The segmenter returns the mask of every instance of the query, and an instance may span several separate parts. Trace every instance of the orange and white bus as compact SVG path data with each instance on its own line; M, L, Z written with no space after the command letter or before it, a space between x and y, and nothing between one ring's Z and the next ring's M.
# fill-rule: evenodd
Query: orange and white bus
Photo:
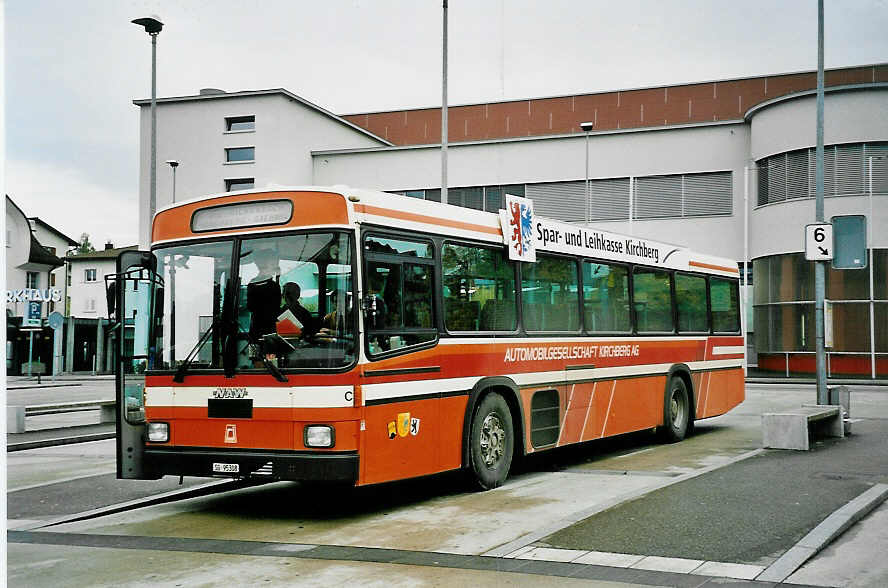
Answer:
M320 480L365 485L465 468L483 490L503 484L514 457L639 430L659 429L667 441L681 440L697 420L723 414L745 398L737 263L666 244L524 215L524 230L511 231L509 213L496 214L360 189L307 187L221 194L171 205L153 218L151 252L123 252L109 297L118 321L118 478L154 479L164 475L258 477L286 480ZM535 248L535 262L510 259L517 237Z

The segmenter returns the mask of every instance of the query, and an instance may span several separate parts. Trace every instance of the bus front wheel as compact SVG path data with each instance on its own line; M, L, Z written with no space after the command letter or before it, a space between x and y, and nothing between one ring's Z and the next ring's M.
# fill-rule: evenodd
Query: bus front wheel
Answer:
M500 394L493 392L486 395L476 407L472 421L470 435L470 467L475 483L483 490L490 490L503 484L508 475L512 460L514 444L513 424L510 411L506 402Z
M680 441L685 438L690 426L690 406L688 390L683 378L676 376L671 376L668 382L666 390L664 410L664 425L662 430L663 440L670 443Z

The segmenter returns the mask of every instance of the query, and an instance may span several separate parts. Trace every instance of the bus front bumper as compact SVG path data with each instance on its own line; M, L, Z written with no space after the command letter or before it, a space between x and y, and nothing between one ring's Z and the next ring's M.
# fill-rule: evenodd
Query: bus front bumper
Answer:
M355 452L334 453L328 452L278 452L255 450L219 450L210 448L151 447L145 447L144 456L146 469L154 474L207 477L264 477L282 480L339 482L350 483L357 482L359 470L359 455Z

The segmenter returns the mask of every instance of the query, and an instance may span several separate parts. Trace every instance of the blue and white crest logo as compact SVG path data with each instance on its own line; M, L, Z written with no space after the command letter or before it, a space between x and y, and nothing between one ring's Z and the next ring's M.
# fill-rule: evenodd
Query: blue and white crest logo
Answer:
M510 259L531 262L536 262L535 249L535 241L533 233L534 217L532 200L507 194L505 198L506 209L499 211L504 242L508 247Z

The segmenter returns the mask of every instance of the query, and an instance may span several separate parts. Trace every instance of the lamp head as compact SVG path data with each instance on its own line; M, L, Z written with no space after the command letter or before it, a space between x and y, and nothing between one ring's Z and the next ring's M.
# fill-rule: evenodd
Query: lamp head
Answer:
M593 130L594 126L594 122L581 122L580 125L581 129L586 132Z
M179 162L176 160L168 160L165 162L173 168L175 168L179 166Z
M147 34L156 35L162 30L163 24L156 15L140 18L130 21L133 23L144 27Z

